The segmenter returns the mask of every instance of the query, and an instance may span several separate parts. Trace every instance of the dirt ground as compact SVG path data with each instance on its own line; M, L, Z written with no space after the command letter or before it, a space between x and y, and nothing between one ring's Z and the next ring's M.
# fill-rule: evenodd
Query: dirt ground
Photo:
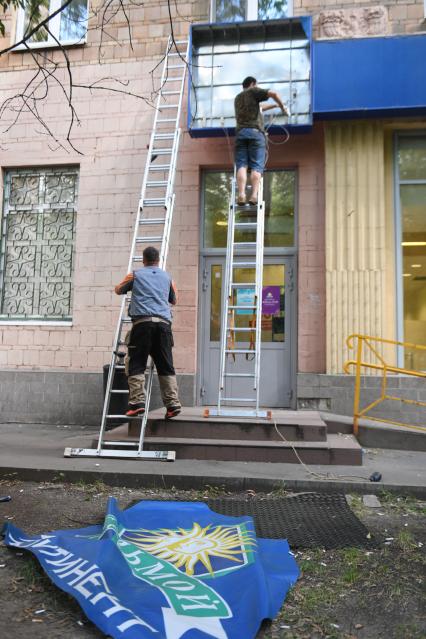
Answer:
M380 539L378 546L368 549L348 548L330 551L321 548L295 552L302 574L294 589L290 592L278 617L271 623L264 624L258 639L426 639L425 562L426 536L426 503L410 498L401 498L382 494L380 508L366 508L359 496L351 496L351 506L373 535ZM0 549L0 585L1 599L0 639L95 639L105 636L86 619L75 601L52 585L30 553L9 549L2 545ZM116 496L122 509L139 499L184 497L192 499L218 496L217 490L200 492L137 490L108 487L102 484L74 485L19 482L11 480L0 482L0 495L11 495L12 501L0 504L0 516L3 521L10 521L28 533L38 533L56 529L81 527L103 521L108 494Z

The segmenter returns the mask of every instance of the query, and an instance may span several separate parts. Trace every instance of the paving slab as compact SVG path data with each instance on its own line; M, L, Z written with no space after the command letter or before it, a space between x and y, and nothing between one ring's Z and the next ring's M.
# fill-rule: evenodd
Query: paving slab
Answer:
M232 491L242 491L247 490L268 491L282 487L304 490L359 492L366 494L377 494L384 490L426 498L426 454L422 452L375 449L365 449L363 467L337 465L333 466L280 463L252 462L226 462L203 460L177 460L173 462L162 462L97 458L63 458L64 447L90 447L98 431L92 427L42 425L38 424L0 424L0 477L50 481L54 479L66 481L102 481L110 485L135 487L200 488L207 485L220 486ZM369 476L376 471L381 473L383 481L376 483L369 482Z

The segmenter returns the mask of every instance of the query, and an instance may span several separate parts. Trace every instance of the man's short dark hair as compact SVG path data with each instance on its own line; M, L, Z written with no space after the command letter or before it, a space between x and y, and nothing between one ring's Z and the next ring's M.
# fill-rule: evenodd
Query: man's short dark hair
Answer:
M159 252L155 247L149 246L144 249L143 253L143 257L144 261L148 264L154 264L159 262Z
M245 89L249 87L252 83L257 83L257 81L254 77L250 76L249 76L245 78L242 84L243 88Z

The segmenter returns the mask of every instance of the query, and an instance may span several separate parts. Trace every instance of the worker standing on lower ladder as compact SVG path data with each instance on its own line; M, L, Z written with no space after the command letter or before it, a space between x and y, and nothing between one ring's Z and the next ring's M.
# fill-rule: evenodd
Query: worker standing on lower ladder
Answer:
M159 267L159 251L154 247L146 247L143 252L143 268L127 275L122 282L115 287L116 294L122 295L132 290L129 312L132 323L132 328L126 339L128 351L126 366L126 373L128 377L129 395L127 416L133 417L141 415L145 412L145 371L147 367L148 357L152 357L157 370L162 400L166 410L166 419L174 418L181 410L172 352L173 340L171 324L172 318L170 306L177 304L177 294L175 285L170 275Z
M247 76L242 83L243 89L236 97L234 102L236 123L235 158L237 174L237 185L238 189L237 204L243 207L246 203L247 169L251 168L251 192L249 204L257 206L259 183L264 170L266 157L266 140L263 119L260 108L260 103L272 98L284 114L288 115L288 110L276 92L258 87L255 77Z

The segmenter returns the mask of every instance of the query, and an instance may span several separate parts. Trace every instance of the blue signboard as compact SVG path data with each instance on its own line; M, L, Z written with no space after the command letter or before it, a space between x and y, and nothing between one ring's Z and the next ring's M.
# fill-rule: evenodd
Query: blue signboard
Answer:
M109 499L104 524L77 530L61 530L39 535L27 535L11 524L6 525L6 545L28 550L35 555L48 575L57 586L77 599L85 614L107 635L119 639L254 639L263 618L272 618L278 613L288 590L298 577L298 568L285 540L256 539L252 518L228 517L214 513L204 503L143 501L125 511L120 511L114 498Z

